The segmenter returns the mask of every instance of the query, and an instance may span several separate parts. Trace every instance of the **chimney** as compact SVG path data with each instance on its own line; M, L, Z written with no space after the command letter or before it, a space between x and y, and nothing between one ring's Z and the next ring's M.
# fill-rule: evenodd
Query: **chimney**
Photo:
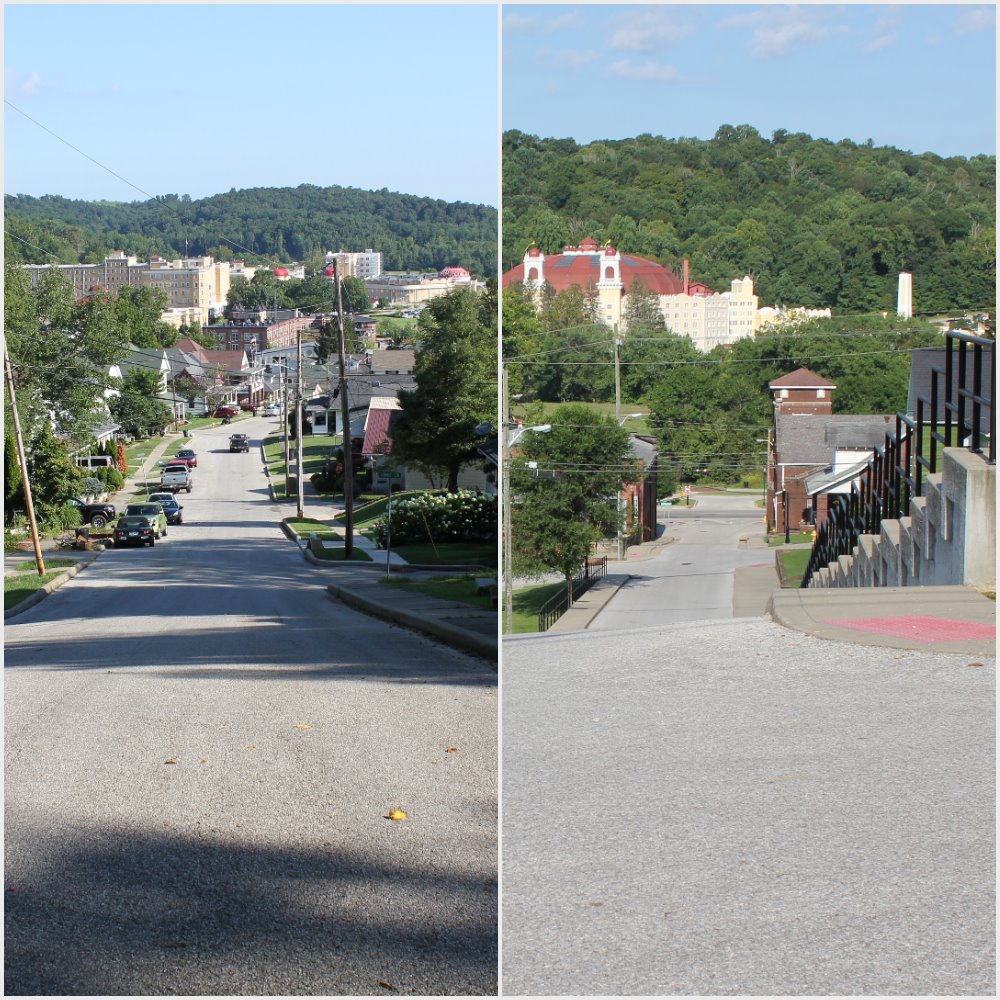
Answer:
M689 288L690 284L689 277L689 260L685 259L683 262L683 293L685 296L689 295Z

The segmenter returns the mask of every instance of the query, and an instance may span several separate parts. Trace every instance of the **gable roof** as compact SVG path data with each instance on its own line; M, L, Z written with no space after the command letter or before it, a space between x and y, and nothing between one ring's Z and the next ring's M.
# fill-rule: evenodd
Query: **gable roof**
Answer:
M829 466L833 454L838 450L867 450L883 444L886 433L894 429L894 417L882 415L792 414L777 412L775 423L775 455L778 464Z
M769 382L769 388L789 389L796 388L816 388L835 389L836 385L806 368L800 368L792 372Z
M365 425L365 435L361 451L362 455L369 456L380 454L390 454L392 447L392 428L402 410L396 399L373 399L369 408Z

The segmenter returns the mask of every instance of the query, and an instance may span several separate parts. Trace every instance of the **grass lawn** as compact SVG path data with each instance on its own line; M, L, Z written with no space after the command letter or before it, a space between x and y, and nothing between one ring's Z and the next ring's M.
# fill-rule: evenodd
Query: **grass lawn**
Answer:
M346 552L346 548L342 546L341 547L325 548L322 551L313 553L314 557L320 560L327 561L344 561ZM371 556L366 552L354 546L350 561L357 561L372 562Z
M336 533L327 522L312 518L306 518L298 519L293 517L284 519L284 523L289 527L300 537L308 537L310 533L315 532L319 535L323 533L328 533L336 536Z
M49 582L59 576L62 571L60 568L53 571L47 571L43 576L39 576L35 573L26 573L4 577L4 604L5 610L15 607ZM34 564L31 569L35 569Z
M536 633L538 629L538 613L544 603L567 589L564 581L557 582L535 585L514 591L512 595L512 606L513 614L512 629L513 633Z
M479 543L471 543L441 544L434 546L429 543L392 546L392 550L409 563L427 565L477 565L487 567L496 567L498 559L498 551L495 544Z
M312 474L322 471L324 464L338 446L338 439L327 436L313 438L306 436L302 454L304 480L308 480ZM276 498L280 501L285 493L284 439L279 433L265 438L263 443L265 458ZM289 474L294 476L296 469L295 442L293 439L290 443L289 466Z
M150 454L161 443L168 439L165 437L155 437L140 441L136 441L131 444L126 446L126 453L129 469L129 475L134 475L138 469L141 461Z
M50 559L44 561L47 570L52 569L67 568L77 565L78 560L74 559ZM20 572L37 572L37 567L34 559L16 564L15 569Z
M493 600L489 594L476 593L475 576L443 577L431 580L413 581L397 578L387 581L380 581L385 585L420 593L435 598L467 605L487 610L494 610Z
M800 544L813 542L813 536L812 532L791 532L789 538L789 544ZM768 536L768 542L771 547L783 546L785 543L785 535L780 533Z
M795 589L799 588L811 555L811 550L804 549L779 551L778 556L782 569L782 576L785 588Z

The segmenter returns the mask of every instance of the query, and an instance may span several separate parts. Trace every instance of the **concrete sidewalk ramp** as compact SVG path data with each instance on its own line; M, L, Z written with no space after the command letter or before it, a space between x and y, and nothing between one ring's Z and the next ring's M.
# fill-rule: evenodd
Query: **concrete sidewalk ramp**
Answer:
M995 656L995 602L971 587L942 586L938 587L831 588L775 590L770 598L768 611L775 621L786 627L821 638L901 649L913 649Z

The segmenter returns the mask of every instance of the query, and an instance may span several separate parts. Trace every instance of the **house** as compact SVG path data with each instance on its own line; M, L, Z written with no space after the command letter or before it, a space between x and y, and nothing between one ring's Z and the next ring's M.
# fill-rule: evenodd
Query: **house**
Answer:
M625 484L621 494L621 502L624 518L623 533L629 543L640 543L655 539L657 532L657 476L658 462L657 441L654 437L638 434L629 434L630 452L635 464L636 477L634 482Z
M836 385L804 367L768 383L774 395L774 426L769 446L766 500L766 519L769 532L783 532L821 523L825 518L830 494L850 491L851 485L872 452L894 428L894 415L836 415L832 413L832 395Z

